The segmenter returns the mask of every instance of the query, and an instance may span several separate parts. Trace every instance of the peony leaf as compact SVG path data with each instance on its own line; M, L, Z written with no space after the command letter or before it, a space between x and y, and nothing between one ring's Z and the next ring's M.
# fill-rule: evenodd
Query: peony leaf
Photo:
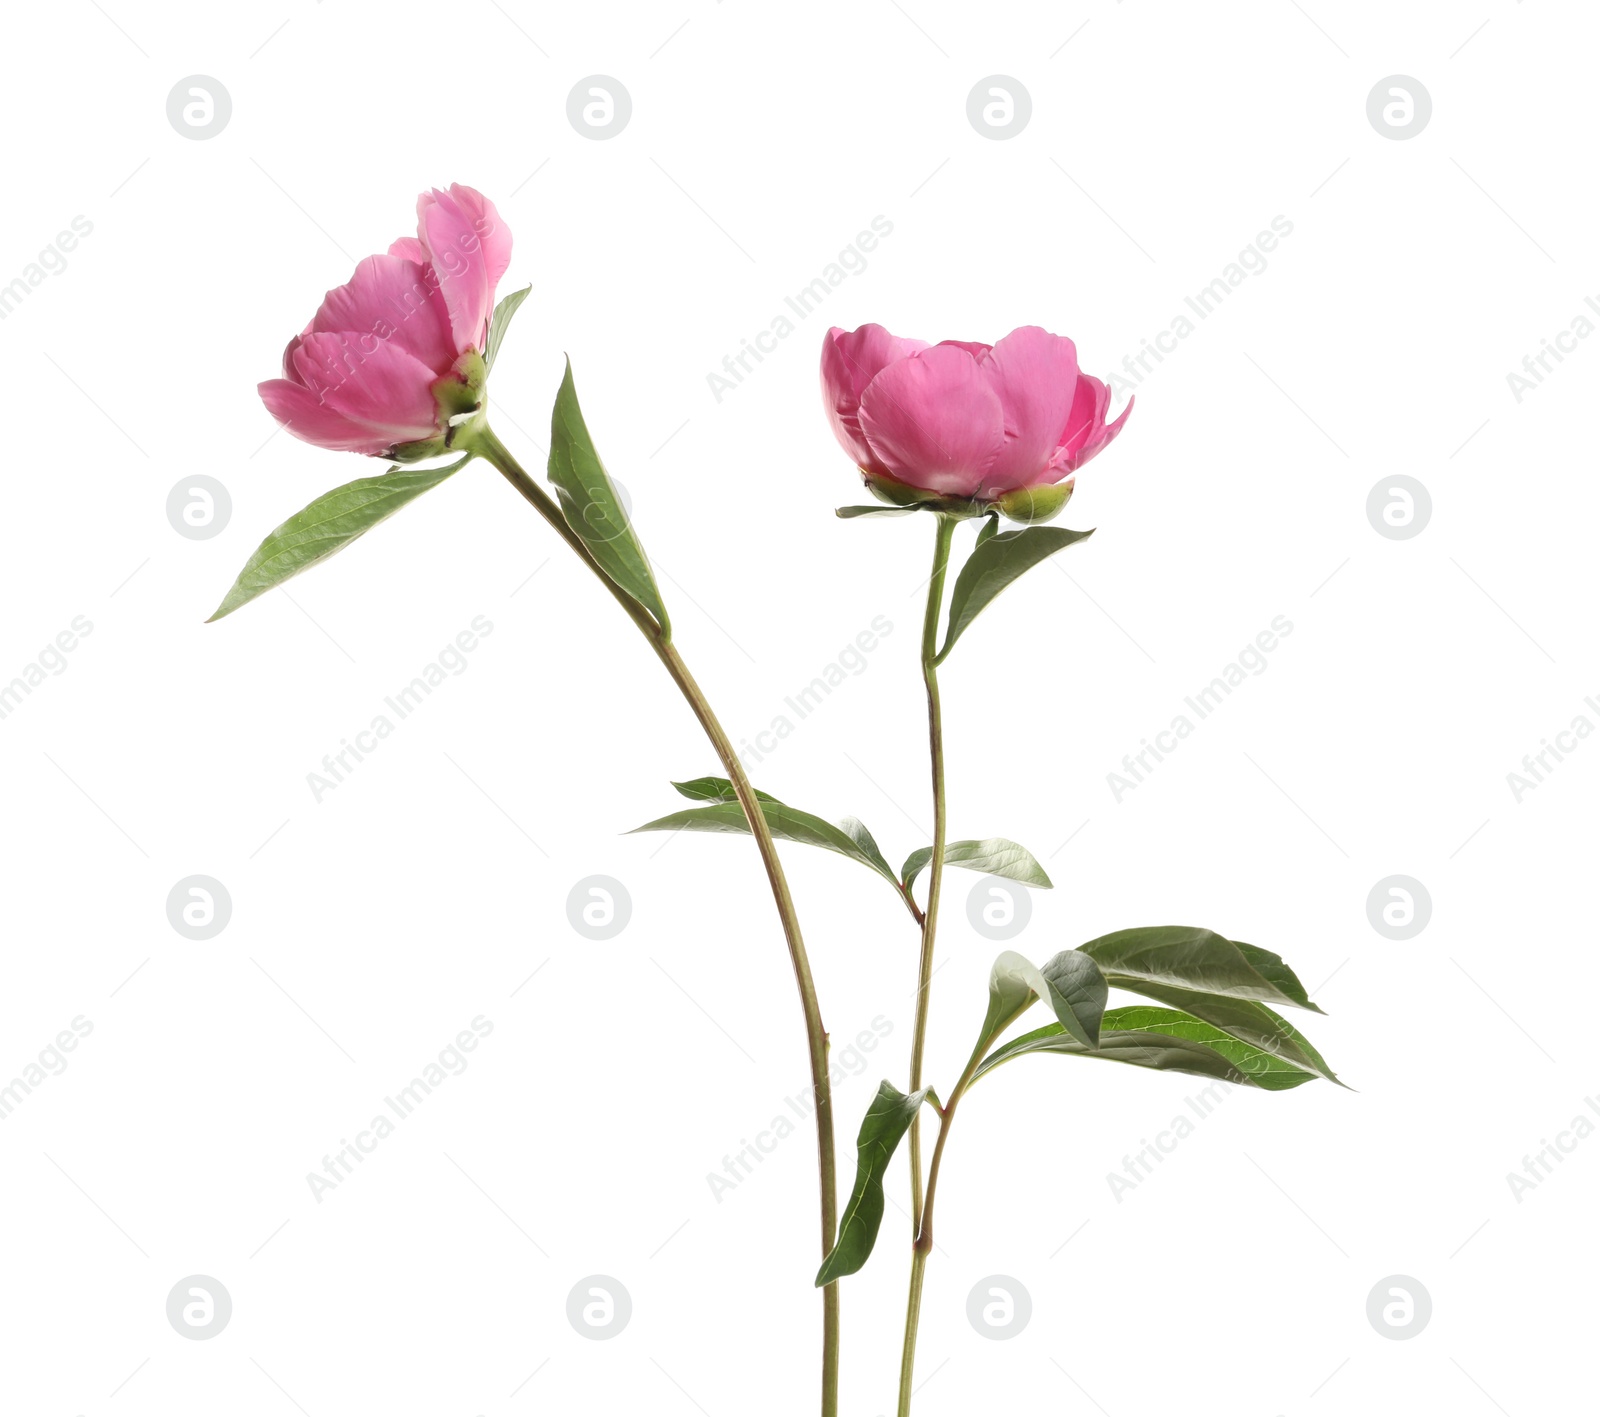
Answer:
M339 551L423 493L440 484L471 461L470 454L449 465L431 468L395 467L378 476L360 479L325 493L272 531L253 553L208 623L222 618L262 594Z
M1278 955L1264 949L1231 941L1209 930L1196 927L1164 926L1122 930L1090 941L1080 948L1098 963L1112 985L1142 992L1147 984L1322 1012L1307 996L1297 977Z
M548 473L558 492L563 516L604 573L656 619L665 638L670 638L670 623L642 546L593 443L578 401L569 359L553 408Z
M976 1067L985 1050L1038 999L1047 1003L1057 1017L1057 1027L1086 1048L1094 1046L1100 1035L1101 1019L1107 996L1107 985L1097 966L1087 956L1074 952L1061 952L1041 970L1015 951L1003 951L992 964L989 986L989 1005L968 1067Z
M956 578L952 592L944 647L939 652L935 663L942 663L959 637L986 607L1011 583L1056 552L1088 538L1094 532L1042 526L1031 526L981 538Z
M1265 1004L1256 1001L1206 993L1123 976L1114 976L1115 986L1188 1013L1249 1046L1283 1061L1292 1068L1315 1074L1339 1086L1344 1086L1316 1049L1290 1022Z
M1090 957L1077 950L1061 952L1041 966L1040 973L1051 989L1050 1002L1059 1022L1076 1039L1087 1046L1098 1046L1104 1011L1108 996L1108 984L1099 968Z
M670 784L683 796L695 800L710 802L737 802L737 795L730 779L709 776ZM778 799L758 789L751 788L757 800L773 802Z
M841 1219L838 1240L816 1276L815 1285L821 1288L862 1269L873 1250L882 1219L884 1208L883 1177L899 1143L924 1100L938 1101L927 1087L909 1095L900 1093L889 1081L883 1081L865 1116L857 1140L858 1159L855 1183Z
M1269 1090L1286 1090L1313 1080L1316 1074L1294 1068L1281 1059L1249 1045L1180 1010L1136 1006L1106 1011L1098 1047L1089 1047L1070 1035L1060 1023L1049 1025L1004 1044L982 1061L974 1076L975 1081L1003 1063L1020 1056L1045 1053L1096 1058L1157 1070L1188 1073Z
M1023 847L1002 837L979 840L965 840L946 844L943 862L982 873L1011 879L1036 888L1051 889L1052 883L1039 862ZM908 889L932 858L932 847L922 847L912 852L902 867L901 879Z
M890 882L901 895L900 884L867 829L852 817L838 825L791 807L765 794L759 794L763 813L774 838L824 848L863 864ZM678 811L635 828L634 832L661 831L690 831L747 835L750 829L741 805L733 797L729 797L712 799L704 805ZM699 796L723 779L700 779L690 783L674 784L684 796Z

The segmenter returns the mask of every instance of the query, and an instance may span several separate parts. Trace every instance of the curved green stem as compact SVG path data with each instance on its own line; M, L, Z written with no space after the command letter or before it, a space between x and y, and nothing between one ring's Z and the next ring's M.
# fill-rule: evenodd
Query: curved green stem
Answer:
M921 666L927 695L934 823L927 901L923 916L909 1092L921 1088L946 838L946 804L941 703L937 674L937 635L955 520L936 514L936 539L926 604L921 645ZM914 1244L900 1385L900 1415L908 1414L923 1277L927 1254L919 1111L909 1128L909 1152L912 1177L912 1223ZM935 1150L935 1167L943 1144L944 1124Z
M816 1111L823 1259L832 1251L837 1233L836 1165L827 1036L796 911L770 828L741 761L706 698L676 648L651 615L614 583L595 561L581 538L570 528L555 501L526 472L485 423L480 425L464 440L465 446L491 463L540 514L599 579L640 629L689 705L716 752L742 806L763 863L785 935L804 1014ZM839 1292L837 1282L824 1288L824 1337L821 1410L824 1417L837 1417L840 1333Z

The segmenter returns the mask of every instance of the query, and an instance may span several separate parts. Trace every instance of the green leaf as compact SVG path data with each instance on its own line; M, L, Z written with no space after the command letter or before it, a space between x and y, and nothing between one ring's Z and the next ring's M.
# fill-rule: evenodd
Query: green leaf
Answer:
M1023 956L1013 951L1004 951L994 960L989 981L989 1004L969 1066L973 1065L1000 1034L1038 999L1051 997L1051 988L1038 969Z
M1013 951L1003 951L996 959L991 969L989 988L990 1000L982 1031L982 1041L986 1044L1025 1011L1034 1000L1048 996L1049 987L1036 967L1024 957Z
M828 849L861 863L891 882L899 895L899 883L864 827L852 818L839 826L765 796L762 810L774 838ZM636 828L634 832L682 830L734 834L750 832L743 810L738 801L720 801L676 812Z
M1015 1057L1031 1054L1055 1054L1089 1057L1152 1069L1192 1074L1270 1090L1286 1090L1313 1079L1314 1073L1300 1071L1227 1035L1182 1011L1137 1006L1106 1011L1098 1047L1088 1047L1069 1035L1060 1023L1033 1031L998 1048L978 1067L973 1081Z
M1313 1072L1293 1066L1282 1059L1233 1036L1183 1010L1143 1005L1113 1010L1117 1029L1144 1032L1204 1045L1222 1056L1253 1085L1268 1090L1284 1090L1314 1080Z
M218 620L271 589L339 551L422 494L444 481L471 461L471 454L445 466L430 468L390 468L382 475L360 479L325 493L272 531L249 558L234 584L207 623Z
M1060 1023L1079 1042L1092 1047L1098 1045L1108 993L1108 985L1100 969L1090 957L1077 950L1061 952L1041 966L1040 973L1052 991L1050 1001Z
M977 534L975 547L980 546L994 537L998 533L999 519L998 513L992 513L985 518Z
M839 824L841 830L853 841L863 857L868 860L874 869L892 881L896 878L870 830L856 817L845 817Z
M910 514L919 509L914 507L871 506L849 506L836 508L836 516L842 519L853 519L871 516L901 516Z
M1300 1007L1319 1013L1324 1012L1309 1000L1305 990L1291 968L1275 953L1252 945L1237 943L1237 948L1256 972L1276 988L1281 995Z
M875 1244L884 1209L883 1177L895 1150L923 1102L932 1095L927 1087L909 1095L900 1093L889 1081L883 1081L863 1120L857 1139L858 1159L854 1186L842 1218L837 1242L822 1265L814 1283L821 1288L863 1268Z
M1051 1007L1064 1031L1087 1046L1092 1046L1099 1033L1108 990L1093 961L1080 954L1075 961L1066 957L1077 952L1061 952L1042 971L1015 951L1004 951L997 957L991 969L988 1008L973 1055L973 1061L1036 1000L1043 1000Z
M1231 941L1211 931L1195 927L1165 926L1121 930L1086 943L1080 948L1098 963L1111 985L1143 992L1145 983L1322 1012L1308 997L1298 978L1277 954Z
M1162 1071L1172 1071L1236 1082L1244 1080L1230 1062L1212 1049L1190 1041L1158 1035L1103 1027L1099 1047L1089 1048L1074 1040L1059 1023L1045 1026L1005 1043L982 1061L973 1078L974 1083L1004 1063L1025 1055L1048 1054L1088 1057ZM1106 1016L1108 1022L1117 1011L1112 1010Z
M683 782L671 782L672 786L683 796L695 800L711 802L737 802L737 795L730 779L715 777L703 777ZM758 789L752 789L757 799L766 802L777 802L776 798Z
M1088 538L1094 532L1043 526L1032 526L987 537L976 545L957 577L952 592L945 642L935 662L943 662L962 633L1003 590L1031 568L1061 549Z
M531 285L506 296L497 303L491 318L485 356L485 372L491 371L506 330L512 318L531 291Z
M1001 837L981 840L966 840L946 844L943 862L982 873L1011 879L1036 888L1051 889L1052 883L1039 862L1022 846ZM901 879L908 889L932 858L932 847L924 847L912 852L902 867Z
M553 408L548 474L557 489L565 519L607 576L655 618L666 637L670 637L670 623L643 549L593 443L578 402L569 359Z
M1015 951L1003 951L991 967L988 1007L979 1037L967 1066L973 1081L994 1065L994 1057L983 1061L983 1054L1038 998L1046 1001L1056 1014L1057 1023L1026 1037L1060 1037L1068 1044L1093 1052L1102 1040L1102 1017L1108 989L1094 962L1078 952L1061 952L1041 970ZM961 1093L952 1095L952 1106ZM1011 1056L1006 1047L999 1052Z
M1313 1045L1288 1021L1266 1005L1252 1000L1227 997L1117 976L1118 987L1135 992L1193 1016L1252 1047L1280 1059L1292 1068L1316 1074L1339 1086L1344 1086Z

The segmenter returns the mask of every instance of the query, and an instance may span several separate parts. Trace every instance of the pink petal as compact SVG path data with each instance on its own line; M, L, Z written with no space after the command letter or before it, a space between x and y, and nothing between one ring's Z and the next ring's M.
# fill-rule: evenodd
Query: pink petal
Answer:
M356 423L318 401L317 397L301 384L284 379L275 379L258 384L258 392L268 410L293 436L325 449L371 454L381 453L391 446L391 441Z
M963 349L976 359L987 353L994 347L984 343L954 340L939 341L940 345Z
M1089 375L1080 375L1076 389L1073 404L1058 442L1059 450L1074 454L1096 436L1104 421L1104 414L1109 401L1109 388L1098 379Z
M884 472L862 434L858 415L862 391L886 365L927 348L925 341L894 337L881 325L867 324L850 333L833 326L824 341L821 365L821 379L826 410L837 439L859 468Z
M1081 376L1072 418L1063 436L1063 444L1051 461L1051 481L1059 480L1065 474L1073 473L1103 451L1118 435L1132 410L1135 401L1132 396L1122 412L1112 424L1102 422L1109 399L1109 388L1091 376Z
M1074 342L1034 326L1017 328L976 361L998 396L1005 413L1005 446L991 468L985 490L993 496L1035 482L1046 470L1060 443L1060 432L1069 415L1078 383L1078 369Z
M431 387L438 375L411 354L392 343L355 332L315 332L305 337L293 357L297 374L309 391L327 408L369 431L381 448L432 437L437 433L438 411Z
M457 355L443 296L423 265L394 255L374 255L361 261L349 283L329 292L311 323L310 331L338 333L354 331L373 334L412 353L437 376L449 370Z
M448 311L457 354L471 348L482 350L497 283L510 261L511 236L492 204L471 188L455 185L448 194L437 189L418 198L419 236L437 276Z
M426 249L417 237L406 236L396 239L387 250L389 255L412 261L425 266L429 264L429 258Z
M1098 455L1119 435L1132 410L1135 400L1131 395L1129 401L1122 412L1111 424L1105 425L1099 437L1079 455L1076 466L1080 467Z
M887 365L867 386L861 397L860 424L869 445L885 469L902 482L945 495L966 496L977 493L1004 444L1005 420L1001 402L969 352L946 344L934 347Z
M491 294L508 269L512 253L512 236L492 202L474 188L460 184L451 184L450 193L472 222L474 229L481 239L488 272Z

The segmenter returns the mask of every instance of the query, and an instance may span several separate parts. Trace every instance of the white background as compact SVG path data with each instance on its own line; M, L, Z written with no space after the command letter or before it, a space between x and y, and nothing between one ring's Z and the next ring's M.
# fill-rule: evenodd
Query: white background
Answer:
M917 1410L1237 1414L1574 1411L1588 1405L1598 1139L1517 1201L1505 1177L1584 1109L1592 987L1593 738L1518 802L1505 777L1600 694L1592 624L1594 340L1518 401L1505 377L1598 293L1593 11L1577 3L839 3L204 5L77 1L9 13L3 286L80 214L94 230L0 325L9 437L0 678L9 681L80 614L94 629L0 727L6 891L0 1077L15 1076L80 1014L94 1032L0 1124L6 1250L0 1407L32 1416L813 1412L818 1342L814 1157L803 1127L719 1204L705 1179L807 1084L800 1013L754 849L738 839L620 835L678 802L667 781L716 770L687 710L613 603L486 465L458 476L340 558L216 626L202 623L262 534L318 492L377 467L277 436L253 389L353 260L410 230L418 190L462 180L491 195L516 238L506 289L533 284L493 380L497 429L537 469L563 352L663 581L683 650L736 739L752 738L880 614L894 627L856 674L753 771L758 785L824 816L861 815L896 862L930 829L916 635L932 530L925 520L835 521L862 493L820 414L815 363L826 323L989 342L1024 322L1072 335L1086 369L1112 373L1281 214L1294 233L1149 376L1121 442L1085 472L1063 522L1099 533L1006 593L945 668L953 836L1004 834L1031 846L1056 880L1015 945L1037 960L1123 925L1192 922L1283 952L1331 1015L1306 1029L1356 1091L1237 1092L1120 1204L1105 1177L1176 1116L1197 1080L1051 1058L1017 1064L974 1092L952 1137L926 1299ZM882 883L841 858L786 847L829 1025L842 1041L881 1015L894 1031L838 1093L843 1183L875 1081L906 1076L916 932ZM902 1162L877 1255L844 1289L846 1414L892 1411L908 1247ZM967 874L950 872L928 1073L947 1087L969 1050L995 945L966 922ZM1120 803L1106 777L1279 614L1294 624L1268 664ZM494 630L424 707L319 803L306 777L479 614ZM318 1203L305 1180L479 1014L493 1034L357 1171ZM716 401L706 379L881 214L894 233L734 391ZM1033 1321L1008 1344L979 1337L965 1317L968 1289L998 1273L1028 1288ZM187 1342L166 1320L168 1290L197 1273L228 1288L234 1317L215 1339ZM566 119L568 90L595 73L627 86L634 116L614 140L588 141ZM1430 489L1433 519L1415 539L1387 540L1366 519L1368 491L1401 472ZM1426 131L1392 142L1367 121L1367 93L1388 75L1415 75L1434 101ZM1032 122L1007 142L980 137L965 116L969 89L999 73L1032 93ZM197 73L228 89L232 122L209 141L186 141L166 119L168 90ZM233 516L220 536L189 541L167 523L168 491L200 473L227 486ZM570 928L567 893L593 873L625 883L633 919L607 944ZM208 943L168 925L167 892L193 873L224 882L234 915ZM1368 924L1367 892L1392 873L1425 883L1433 919L1404 943ZM633 1320L607 1343L574 1332L565 1297L594 1273L627 1287ZM1405 1343L1373 1331L1367 1293L1398 1273L1432 1294L1432 1323Z

